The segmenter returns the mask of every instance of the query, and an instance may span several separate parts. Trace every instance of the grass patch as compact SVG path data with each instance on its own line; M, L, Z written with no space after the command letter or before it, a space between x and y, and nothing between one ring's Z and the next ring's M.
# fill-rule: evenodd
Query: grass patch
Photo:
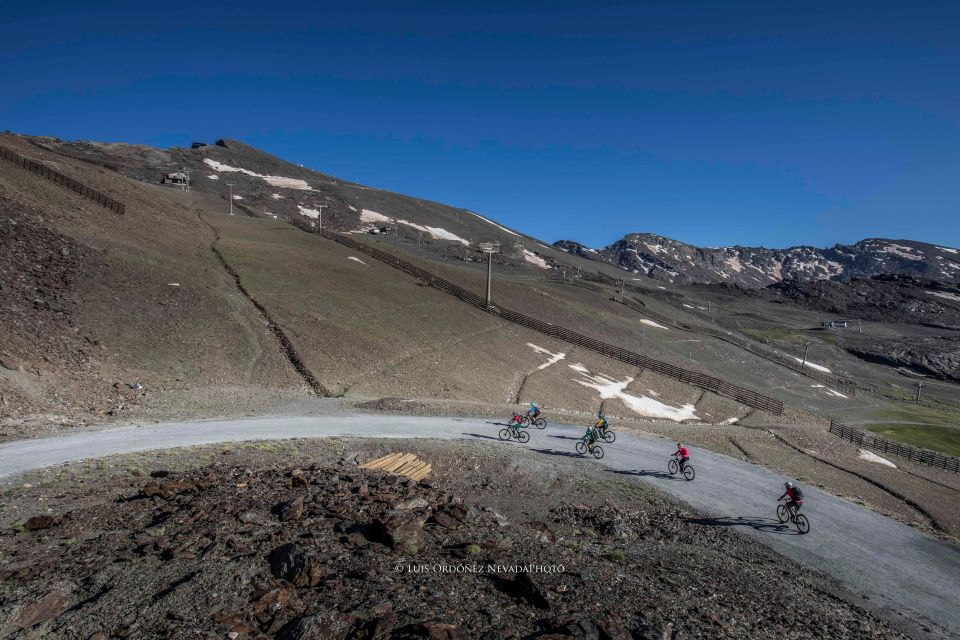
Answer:
M893 423L898 422L908 422L927 423L935 425L957 423L959 415L955 412L944 411L934 407L907 402L901 402L871 413L875 418Z
M817 338L823 342L836 346L839 344L839 340L836 334L825 333L817 336Z
M960 428L933 425L869 424L864 427L889 439L941 452L946 454L960 457Z
M754 338L770 341L793 342L799 342L801 338L793 329L779 328L751 329L743 328L740 332Z

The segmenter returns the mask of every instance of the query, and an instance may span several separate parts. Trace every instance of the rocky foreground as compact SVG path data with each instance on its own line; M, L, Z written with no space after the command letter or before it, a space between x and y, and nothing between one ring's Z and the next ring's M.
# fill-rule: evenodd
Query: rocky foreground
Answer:
M600 470L561 476L541 484L497 460L463 466L464 472L421 483L357 467L355 458L328 465L255 464L222 456L223 461L180 472L153 471L150 477L103 480L63 510L10 497L3 506L20 510L0 538L0 636L15 638L227 638L231 639L476 638L899 638L903 635L846 600L826 581L749 540L687 513L630 483L602 476ZM112 498L92 499L98 491Z

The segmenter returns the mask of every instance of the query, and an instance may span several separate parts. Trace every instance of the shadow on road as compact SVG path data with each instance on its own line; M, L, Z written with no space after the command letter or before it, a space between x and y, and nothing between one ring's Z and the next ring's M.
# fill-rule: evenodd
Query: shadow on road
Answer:
M798 531L794 528L773 518L757 517L741 517L695 518L687 519L687 523L705 526L717 526L730 527L743 526L752 528L758 531L781 534L782 535L800 535Z
M504 427L508 427L511 425L508 423L488 421L485 423L488 424Z
M616 474L627 475L642 477L650 477L669 480L685 480L682 476L676 475L672 475L666 472L650 470L616 470L610 469L609 471Z
M467 433L465 432L461 434L463 435L483 439L488 439L496 441L503 441L498 437L496 437L489 435L473 433Z
M548 437L567 440L572 440L577 441L583 438L579 437L570 436L556 435L549 435ZM598 443L600 442L598 439Z
M586 457L574 451L561 451L550 449L532 449L536 452L541 453L548 455L552 455L564 457L583 458Z

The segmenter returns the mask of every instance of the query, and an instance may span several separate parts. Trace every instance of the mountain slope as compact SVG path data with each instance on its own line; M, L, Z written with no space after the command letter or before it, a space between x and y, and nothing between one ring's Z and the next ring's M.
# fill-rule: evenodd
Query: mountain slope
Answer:
M653 234L634 233L600 250L590 249L572 241L558 241L554 245L571 254L612 264L630 272L673 283L727 283L750 287L760 287L786 280L844 279L889 274L906 274L946 282L960 282L960 250L908 240L866 239L851 245L838 245L824 249L802 246L780 249L742 247L702 248Z
M464 261L479 261L484 258L475 245L480 242L500 242L502 253L498 259L507 264L540 272L550 269L558 253L555 249L467 210L352 183L290 163L244 143L232 140L220 140L215 144L189 148L155 149L140 145L83 141L67 142L52 138L23 137L37 146L106 167L145 182L157 184L169 173L188 172L192 191L230 198L231 189L237 210L262 217L287 221L309 230L321 225L332 230L354 233L379 233L383 230L403 241L415 243L425 251Z
M59 413L65 421L205 415L258 410L273 403L319 394L361 399L397 396L448 403L481 403L481 411L501 412L520 401L542 401L557 411L594 412L601 406L611 414L715 422L742 418L747 410L738 403L560 342L477 310L391 267L286 221L260 216L226 215L223 199L195 190L184 192L135 179L137 163L153 163L167 153L126 145L93 145L96 154L73 151L69 156L16 136L0 135L0 144L127 204L126 215L117 215L52 182L7 162L0 168L0 336L0 436L34 433L31 420L43 414ZM563 304L565 315L553 314L574 328L631 346L639 329L629 325L610 335L599 334L594 316ZM415 252L413 257L452 268L482 292L482 268ZM529 270L545 271L532 263L511 288L498 284L498 298L510 291L523 301L532 299ZM510 234L489 221L462 217L469 231ZM385 193L374 196L399 209L403 196ZM404 248L381 236L400 254Z
M839 245L826 249L802 246L782 249L740 247L702 248L652 234L631 234L603 249L592 250L572 241L558 241L551 247L469 210L356 184L282 160L247 144L232 140L219 140L216 144L162 150L140 145L83 141L67 142L52 138L23 137L36 146L100 165L145 182L158 184L170 173L185 171L190 177L192 191L230 199L231 189L237 210L256 216L288 221L310 231L321 224L324 228L351 233L392 235L398 242L416 245L419 252L467 262L484 261L476 245L481 242L499 242L502 253L495 258L500 264L541 274L551 269L569 270L574 267L567 254L593 259L641 275L672 283L726 283L758 288L782 280L836 279L887 274L903 274L950 282L960 282L960 250L907 240L866 239L853 245Z

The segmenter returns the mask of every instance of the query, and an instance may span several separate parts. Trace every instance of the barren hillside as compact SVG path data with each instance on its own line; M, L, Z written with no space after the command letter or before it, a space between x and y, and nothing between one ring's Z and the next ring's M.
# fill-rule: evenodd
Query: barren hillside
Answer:
M562 411L609 411L666 420L727 421L745 416L747 408L702 391L607 359L473 309L407 275L279 219L224 213L223 201L196 190L186 192L125 177L112 170L46 150L21 138L6 136L0 143L127 203L126 215L117 215L32 173L4 164L0 185L5 217L4 318L11 339L4 344L3 409L11 433L23 433L30 421L45 413L97 421L119 416L200 415L249 408L312 394L371 398L399 396L505 405L536 400ZM589 307L559 298L552 307L555 320L635 348L631 335L644 325L618 320L594 327ZM524 306L522 283L497 289L504 300ZM502 262L498 267L520 276L528 267ZM473 228L499 228L474 215ZM521 259L530 269L543 268Z
M578 258L469 211L350 183L284 161L242 143L227 140L193 149L169 149L6 135L0 143L128 204L122 217L12 164L0 164L0 204L5 210L4 322L10 329L0 372L8 435L30 431L31 420L45 413L97 421L116 418L191 416L254 410L313 395L366 399L399 397L473 404L499 412L523 402L541 401L557 411L590 412L600 409L623 417L716 423L747 419L763 424L774 418L647 369L632 367L484 313L372 257L312 233L322 224L409 262L482 295L486 276L477 242L498 241L502 252L494 257L494 303L685 370L707 374L786 402L788 422L917 420L898 403L911 392L894 367L863 350L892 338L888 332L848 345L825 339L802 369L803 343L774 339L787 330L800 333L814 321L808 310L765 304L732 288L714 291L663 285L641 275L625 278L616 266ZM158 183L180 170L190 175L190 191ZM931 397L943 403L957 396L955 388L930 386ZM753 339L773 346L780 360L743 345ZM837 378L877 395L857 395L828 381ZM230 216L229 183L233 183L235 215ZM937 427L941 416L923 416ZM579 271L599 282L573 277Z

